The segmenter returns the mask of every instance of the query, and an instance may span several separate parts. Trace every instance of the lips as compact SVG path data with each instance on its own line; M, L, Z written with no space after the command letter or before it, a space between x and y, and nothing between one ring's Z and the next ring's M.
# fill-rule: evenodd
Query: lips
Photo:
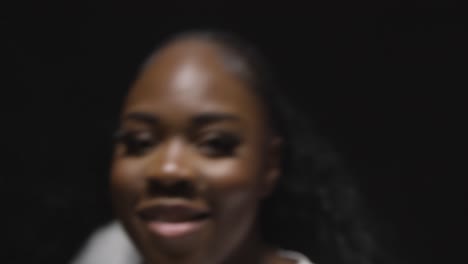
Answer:
M157 201L150 203L144 204L137 209L137 213L141 220L145 222L150 231L157 236L168 238L174 238L188 235L198 230L204 225L211 215L210 211L207 207L198 204L181 201L170 200L168 201Z

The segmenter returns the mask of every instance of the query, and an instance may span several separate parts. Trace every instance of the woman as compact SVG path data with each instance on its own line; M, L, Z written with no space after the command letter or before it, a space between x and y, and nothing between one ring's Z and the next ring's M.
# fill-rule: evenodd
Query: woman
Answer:
M284 102L265 64L248 45L233 37L222 33L208 32L191 32L174 37L150 56L130 90L123 108L120 127L117 133L110 185L115 212L133 243L128 243L118 224L114 223L97 234L75 263L139 263L155 264L174 263L246 263L311 263L308 257L318 263L374 263L377 254L372 239L366 229L356 201L356 192L333 155L309 130Z

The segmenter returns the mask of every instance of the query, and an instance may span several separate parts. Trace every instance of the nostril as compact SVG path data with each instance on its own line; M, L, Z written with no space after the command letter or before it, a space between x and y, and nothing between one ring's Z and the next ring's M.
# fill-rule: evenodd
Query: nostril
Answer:
M186 180L176 179L166 181L160 181L154 180L149 183L149 192L151 196L162 197L168 197L189 198L193 198L196 192L195 188L192 182Z

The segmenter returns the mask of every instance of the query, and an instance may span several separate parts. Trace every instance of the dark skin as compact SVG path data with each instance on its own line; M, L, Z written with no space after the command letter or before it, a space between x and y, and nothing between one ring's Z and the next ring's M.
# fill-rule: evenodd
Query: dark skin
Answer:
M275 136L267 124L264 108L247 83L228 69L221 47L204 40L186 39L169 44L153 55L131 88L122 112L119 139L116 145L112 167L111 188L115 211L142 254L146 264L221 264L296 263L275 254L274 249L267 246L258 235L257 215L261 201L271 192L280 173L279 162L281 139ZM200 220L196 220L196 228L181 235L162 235L151 228L151 222L140 213L149 205L179 203L203 214ZM158 217L172 220L184 214L159 213Z

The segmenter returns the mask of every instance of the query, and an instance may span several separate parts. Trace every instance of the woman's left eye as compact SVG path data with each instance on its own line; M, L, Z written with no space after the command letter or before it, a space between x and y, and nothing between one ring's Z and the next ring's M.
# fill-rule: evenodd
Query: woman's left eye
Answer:
M230 156L234 155L235 149L240 143L240 138L235 135L223 133L215 135L209 136L202 140L199 145L199 149L203 152L202 153L208 156L215 157L221 157Z

